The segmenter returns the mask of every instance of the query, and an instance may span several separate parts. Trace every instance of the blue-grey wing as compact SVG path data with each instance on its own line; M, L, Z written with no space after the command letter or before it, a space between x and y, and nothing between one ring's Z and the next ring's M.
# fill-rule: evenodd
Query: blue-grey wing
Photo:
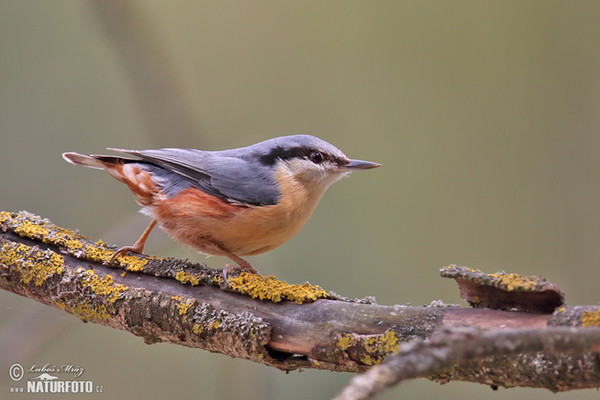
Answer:
M280 194L277 184L269 170L261 170L263 166L237 157L233 157L218 151L213 152L191 149L164 148L164 149L134 151L130 150L113 149L135 155L146 161L161 167L164 170L157 169L154 173L164 181L163 185L168 193L175 193L186 187L195 187L209 194L231 201L256 205L269 205L276 204Z

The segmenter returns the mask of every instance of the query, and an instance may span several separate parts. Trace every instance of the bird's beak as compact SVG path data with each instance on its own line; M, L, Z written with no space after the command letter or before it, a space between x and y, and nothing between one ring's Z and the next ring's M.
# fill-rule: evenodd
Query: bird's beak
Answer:
M350 171L357 170L363 170L375 168L381 166L381 164L367 161L359 160L349 160L349 162L341 167L341 169Z

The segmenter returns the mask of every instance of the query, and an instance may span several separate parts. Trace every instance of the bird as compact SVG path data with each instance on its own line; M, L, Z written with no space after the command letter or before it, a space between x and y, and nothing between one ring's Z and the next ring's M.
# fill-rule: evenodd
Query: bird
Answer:
M91 168L104 170L121 182L127 185L142 208L141 212L151 217L152 221L137 241L131 246L122 247L115 252L109 263L113 262L116 257L131 252L141 254L150 233L157 224L172 237L204 254L212 256L227 256L247 272L258 274L251 264L241 257L261 254L280 246L300 231L330 185L353 171L380 167L379 163L350 159L340 150L326 141L312 135L299 134L273 138L245 147L216 151L179 148L166 148L139 150L107 148L128 156L99 155L65 152L62 156L69 163ZM238 268L228 264L223 272Z

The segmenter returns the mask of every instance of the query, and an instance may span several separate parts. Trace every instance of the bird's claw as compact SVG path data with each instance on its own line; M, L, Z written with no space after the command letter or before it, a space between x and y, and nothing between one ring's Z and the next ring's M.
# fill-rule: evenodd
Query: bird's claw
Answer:
M226 282L228 278L228 274L234 271L239 270L258 275L260 275L260 273L249 264L245 265L237 265L225 264L227 265L223 268L222 273L225 282Z

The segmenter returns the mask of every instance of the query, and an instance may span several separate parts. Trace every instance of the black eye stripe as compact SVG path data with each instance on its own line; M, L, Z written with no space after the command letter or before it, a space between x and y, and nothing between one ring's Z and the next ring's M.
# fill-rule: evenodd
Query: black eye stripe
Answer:
M259 157L260 162L265 165L274 165L278 159L285 160L296 158L303 158L310 159L312 153L317 152L322 155L323 159L329 158L326 154L318 151L312 148L302 147L289 148L275 147L267 154L263 155Z
M319 150L317 150L311 147L299 147L289 148L275 147L270 152L259 157L259 161L264 165L274 165L279 160L287 160L295 158L304 158L318 164L328 161L340 165L345 165L348 161L344 158L337 157ZM317 162L314 158L319 158L314 154L320 154L321 160Z

